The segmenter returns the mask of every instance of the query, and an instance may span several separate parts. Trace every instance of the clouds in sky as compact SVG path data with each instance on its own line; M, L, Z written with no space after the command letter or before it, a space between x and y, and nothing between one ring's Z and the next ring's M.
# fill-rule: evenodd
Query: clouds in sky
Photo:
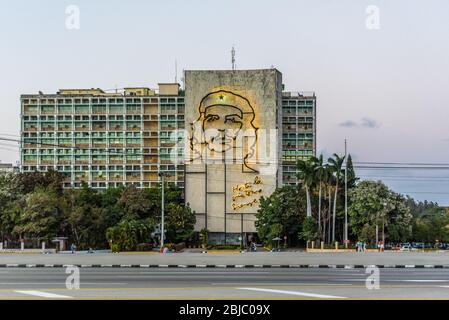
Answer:
M347 120L339 124L340 127L352 128L357 127L361 127L365 128L376 129L380 127L381 123L373 119L367 117L363 117L359 122L356 122L351 120Z

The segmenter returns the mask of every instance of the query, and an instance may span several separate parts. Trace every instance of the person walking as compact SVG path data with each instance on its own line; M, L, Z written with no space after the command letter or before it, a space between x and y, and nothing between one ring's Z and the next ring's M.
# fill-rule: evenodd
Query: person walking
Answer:
M366 252L366 243L364 240L363 245L363 252Z

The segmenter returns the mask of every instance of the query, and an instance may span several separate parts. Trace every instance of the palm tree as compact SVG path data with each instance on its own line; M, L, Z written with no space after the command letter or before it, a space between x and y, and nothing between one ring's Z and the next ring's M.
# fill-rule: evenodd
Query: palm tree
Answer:
M327 173L327 171L324 165L323 164L323 156L322 154L318 157L320 158L312 157L312 160L314 164L315 177L318 181L319 186L318 205L318 232L321 236L321 216L322 194L322 189L323 181L325 181Z
M330 243L331 237L331 218L332 198L332 194L334 181L335 179L333 175L333 170L327 163L325 166L325 170L324 183L326 188L324 189L326 190L325 194L327 193L328 202L326 218L325 225L326 223L328 224L327 233L327 237L328 243Z
M306 208L307 206L306 212L307 212L306 216L311 218L312 214L310 192L315 179L315 175L313 162L309 159L307 160L298 160L297 165L297 169L298 171L297 176L298 180L301 180L304 188L306 192Z
M336 181L335 186L335 190L333 207L332 226L332 242L336 241L335 240L335 230L336 208L337 204L338 188L342 171L342 167L344 160L345 156L341 157L339 155L335 154L334 153L334 158L329 158L328 161L329 164L335 174Z

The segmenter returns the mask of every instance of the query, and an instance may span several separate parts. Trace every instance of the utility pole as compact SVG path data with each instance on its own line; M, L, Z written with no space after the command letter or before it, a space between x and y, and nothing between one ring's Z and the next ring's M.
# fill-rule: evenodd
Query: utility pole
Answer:
M165 234L164 225L165 221L164 220L165 218L164 213L165 205L164 207L165 201L165 197L164 192L165 182L164 180L165 174L164 172L160 172L159 175L161 177L161 181L162 185L161 188L162 193L161 212L161 242L160 247L163 251Z
M348 206L347 187L347 174L348 170L347 151L347 140L345 139L345 185L345 217L344 236L345 248L348 248Z

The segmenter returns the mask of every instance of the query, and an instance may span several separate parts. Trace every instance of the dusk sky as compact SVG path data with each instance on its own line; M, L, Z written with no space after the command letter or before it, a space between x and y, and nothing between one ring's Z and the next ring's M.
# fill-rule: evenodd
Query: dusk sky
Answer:
M317 96L317 134L318 154L343 153L345 137L354 161L369 162L449 163L449 2L445 0L370 0L301 0L284 1L247 0L207 1L202 0L150 1L73 0L69 1L10 1L0 0L0 94L1 100L0 135L18 139L20 128L20 93L54 93L61 88L98 88L108 89L136 86L156 87L158 82L172 82L175 78L175 59L178 65L178 81L184 69L231 69L231 47L235 46L237 69L257 69L274 67L281 71L286 90L297 91L315 91ZM409 194L416 199L437 201L443 205L449 205L449 168L444 170L375 169L356 171L362 178L382 179L395 191ZM20 159L14 143L0 142L0 158L1 162L14 162ZM66 8L75 4L80 10L80 30L66 28ZM372 29L372 11L368 8L378 8L379 25Z

